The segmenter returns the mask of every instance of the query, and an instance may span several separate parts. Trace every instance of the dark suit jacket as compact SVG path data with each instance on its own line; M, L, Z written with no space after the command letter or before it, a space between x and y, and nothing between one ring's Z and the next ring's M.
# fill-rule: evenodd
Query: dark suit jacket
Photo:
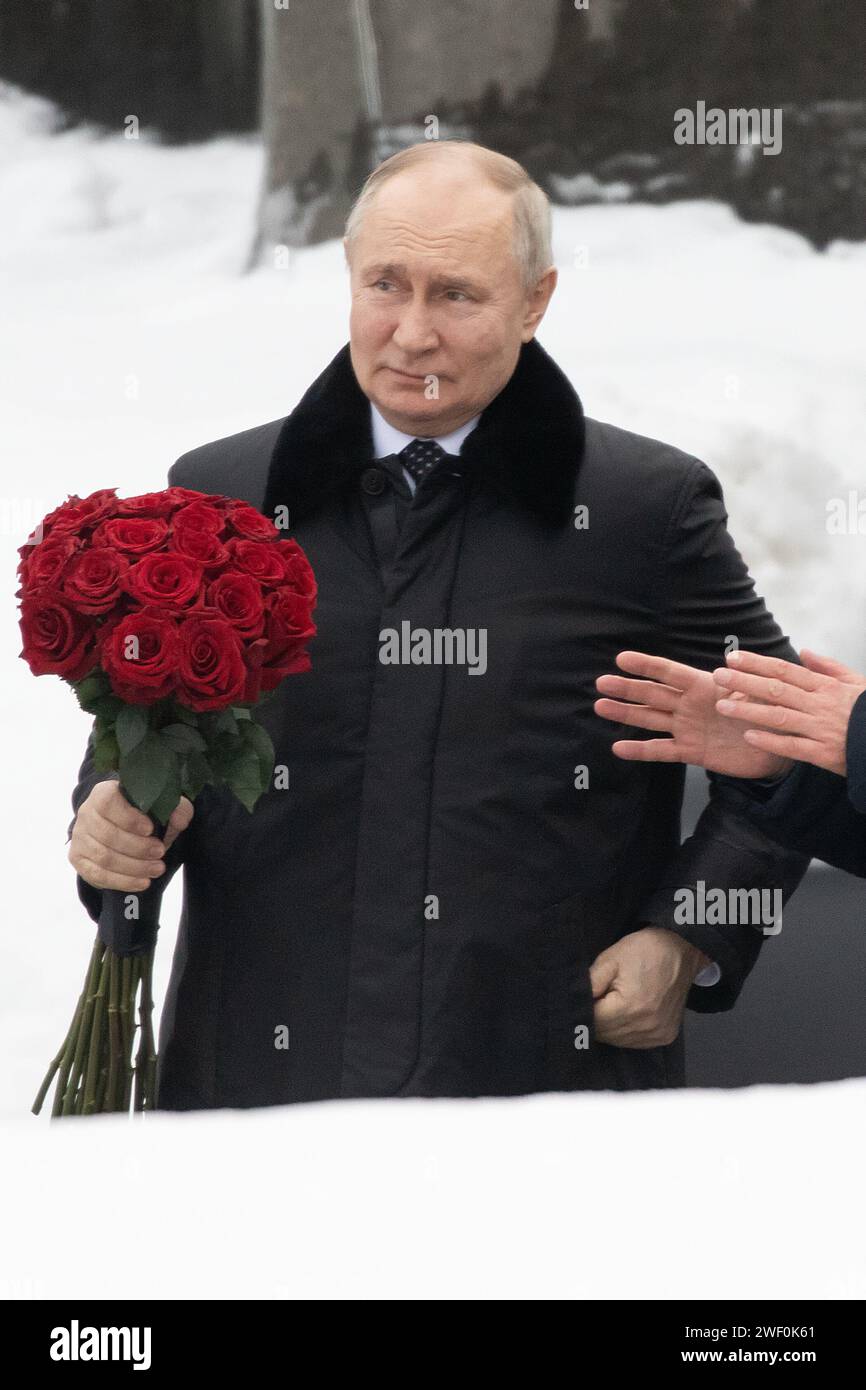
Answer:
M460 451L460 470L431 475L411 501L390 566L381 574L362 497L374 495L370 412L344 348L289 416L187 453L170 470L173 484L244 498L273 517L281 503L318 576L319 596L311 672L286 679L260 715L289 774L289 789L267 791L251 816L222 789L205 788L190 827L171 848L170 869L184 863L184 910L160 1036L160 1104L167 1108L256 1105L334 1097L509 1094L548 1090L668 1086L683 1082L682 1042L643 1051L610 1047L594 1037L589 967L602 950L648 921L680 932L722 966L721 983L689 994L692 1008L714 1011L732 1006L763 942L760 925L678 921L678 888L777 889L790 894L807 865L752 824L741 784L713 778L711 801L691 839L680 846L681 766L623 763L609 752L620 731L594 715L595 682L623 647L651 650L709 669L719 664L732 633L749 649L793 659L794 653L761 601L728 532L720 485L705 464L668 446L586 418L571 384L538 344L533 342ZM383 631L486 634L486 671L473 675L466 664L383 661ZM79 805L94 780L86 759L73 804ZM96 916L101 894L80 882L82 898ZM289 1029L289 1049L274 1046L279 1028Z

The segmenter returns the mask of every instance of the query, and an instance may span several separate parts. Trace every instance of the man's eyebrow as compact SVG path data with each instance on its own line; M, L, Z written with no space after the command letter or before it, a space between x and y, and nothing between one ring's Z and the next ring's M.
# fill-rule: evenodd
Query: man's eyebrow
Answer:
M390 263L377 263L365 268L363 273L365 277L386 278L390 276L400 278L406 275L406 264L389 262Z
M405 263L376 263L364 268L363 275L365 279L384 279L389 278L400 279L407 278L408 272ZM446 288L475 293L479 293L481 288L478 283L468 278L457 275L439 275L431 282L434 289Z

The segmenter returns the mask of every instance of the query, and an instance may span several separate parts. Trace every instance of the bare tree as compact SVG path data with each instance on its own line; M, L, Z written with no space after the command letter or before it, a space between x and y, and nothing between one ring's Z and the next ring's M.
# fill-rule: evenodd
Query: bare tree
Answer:
M297 246L339 234L360 181L384 150L436 133L426 117L437 117L437 102L478 99L494 82L506 98L538 80L550 60L559 0L540 0L503 7L501 0L437 0L436 5L420 5L411 0L318 0L315 6L284 0L262 0L262 125L266 154L254 262L275 245Z

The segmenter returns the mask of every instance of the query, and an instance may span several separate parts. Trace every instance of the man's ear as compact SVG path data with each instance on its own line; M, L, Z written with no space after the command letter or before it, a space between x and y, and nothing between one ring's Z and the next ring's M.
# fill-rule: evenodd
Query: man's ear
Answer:
M551 266L540 279L527 297L521 337L523 342L528 342L534 336L547 308L558 281L558 272L556 267Z

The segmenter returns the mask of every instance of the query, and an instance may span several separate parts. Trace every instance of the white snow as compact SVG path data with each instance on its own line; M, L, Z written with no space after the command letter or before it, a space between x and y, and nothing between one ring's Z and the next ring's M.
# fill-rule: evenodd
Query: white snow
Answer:
M549 1296L866 1295L861 1162L866 1083L721 1094L550 1097L511 1102L338 1104L262 1112L51 1126L28 1115L29 1103L69 1021L94 932L76 898L65 846L69 799L90 723L58 680L35 680L21 661L14 586L15 550L37 519L67 494L114 484L125 494L163 486L168 465L188 447L284 414L345 340L349 295L338 242L291 254L287 268L242 273L252 235L262 151L254 138L170 149L83 130L51 135L51 106L7 87L0 92L2 505L5 778L2 835L8 889L0 971L3 1136L4 1248L0 1290L14 1296L248 1296L390 1294ZM717 203L559 209L554 242L562 279L540 339L573 379L589 414L671 442L704 458L723 480L734 534L771 606L794 640L866 669L864 538L827 535L826 502L865 487L866 247L844 243L819 256L800 237L775 227L747 226ZM157 1193L121 1284L58 1217L70 1200L109 1221L129 1191ZM179 898L178 881L168 890L158 971L165 986ZM810 1202L820 1173L821 1206ZM736 1242L749 1231L747 1260Z

